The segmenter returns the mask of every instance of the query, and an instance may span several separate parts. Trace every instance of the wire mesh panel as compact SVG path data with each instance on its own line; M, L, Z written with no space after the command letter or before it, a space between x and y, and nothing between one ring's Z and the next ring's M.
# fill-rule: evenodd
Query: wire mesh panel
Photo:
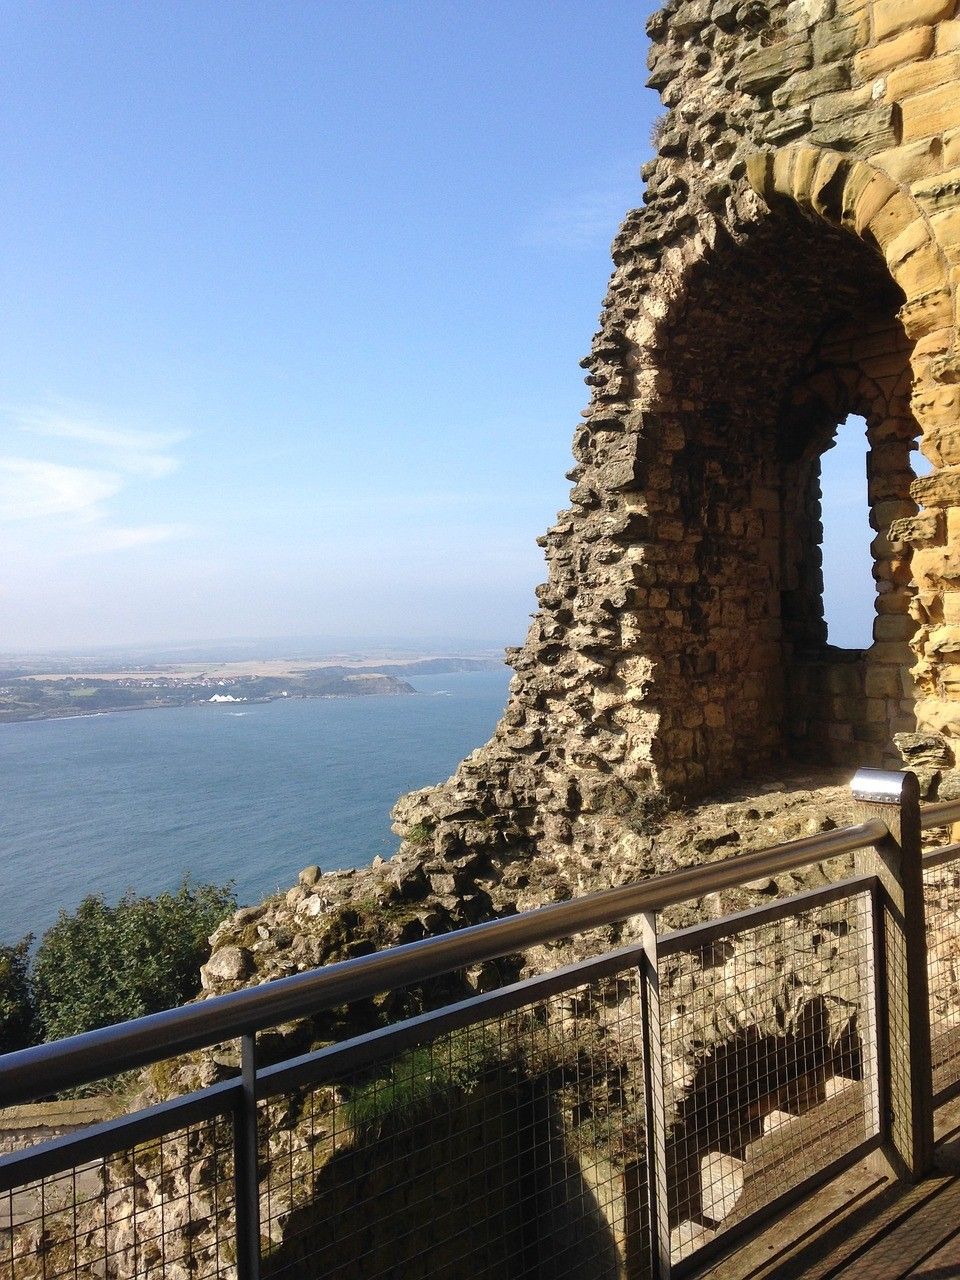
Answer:
M671 1260L679 1261L858 1149L877 1132L871 896L867 891L787 915L789 905L708 926L671 950L668 936L660 964L660 1008L665 1122L662 1158L664 1163Z
M960 1087L960 857L924 869L924 889L928 954L928 966L934 1094L941 1095Z
M59 1277L102 1277L106 1280L182 1280L234 1275L235 1251L233 1215L233 1137L230 1119L214 1119L0 1194L0 1280L55 1280Z
M649 1275L649 1236L644 1166L643 1039L638 972L633 969L441 1035L318 1088L261 1102L262 1232L265 1238L264 1276L349 1280L483 1280L573 1280L638 1280Z

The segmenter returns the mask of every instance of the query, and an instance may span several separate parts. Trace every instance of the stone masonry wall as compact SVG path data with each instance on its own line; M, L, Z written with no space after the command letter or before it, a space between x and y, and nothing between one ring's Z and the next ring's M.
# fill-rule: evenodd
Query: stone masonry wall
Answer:
M920 763L927 785L955 790L960 714L960 360L957 348L957 279L960 272L960 21L955 0L684 0L670 3L648 23L650 80L665 104L656 158L643 167L643 206L629 213L613 245L614 269L586 370L592 398L574 435L571 504L542 540L550 570L525 645L508 656L516 672L505 713L491 741L442 786L404 798L395 809L396 831L429 835L439 860L481 847L502 852L531 847L611 858L610 818L647 812L658 795L692 797L731 777L749 776L791 756L854 764ZM819 458L849 413L867 417L876 609L873 646L861 656L831 650L824 635L819 554ZM916 479L910 454L918 445L935 470Z

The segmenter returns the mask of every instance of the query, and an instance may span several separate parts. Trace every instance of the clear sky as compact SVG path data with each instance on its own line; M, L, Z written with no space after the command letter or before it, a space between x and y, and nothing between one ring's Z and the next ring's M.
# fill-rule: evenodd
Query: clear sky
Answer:
M646 0L404 0L35 2L0 12L4 46L0 290L0 564L1 650L259 636L450 637L481 646L520 642L545 567L535 540L567 502L570 436L587 395L577 361L588 349L609 272L609 243L624 212L638 202L657 96L644 88Z

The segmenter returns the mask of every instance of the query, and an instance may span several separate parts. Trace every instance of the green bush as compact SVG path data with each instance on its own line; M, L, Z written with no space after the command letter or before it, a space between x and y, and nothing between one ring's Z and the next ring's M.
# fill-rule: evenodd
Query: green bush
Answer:
M194 885L185 879L176 892L138 898L129 890L114 907L107 904L101 894L86 897L73 915L62 910L56 924L44 935L34 959L32 979L34 1005L41 1038L48 1040L69 1036L181 1004L199 992L199 967L209 955L208 935L237 905L232 886Z
M12 1052L33 1043L34 1031L34 1021L29 972L30 949L33 939L33 935L28 935L15 945L0 945L0 1053Z

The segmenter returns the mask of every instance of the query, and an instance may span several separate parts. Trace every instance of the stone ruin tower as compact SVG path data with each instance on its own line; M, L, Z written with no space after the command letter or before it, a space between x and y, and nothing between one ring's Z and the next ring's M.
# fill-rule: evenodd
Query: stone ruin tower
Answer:
M574 435L571 504L542 540L550 571L525 645L508 656L516 674L495 736L443 786L401 800L395 826L449 858L458 850L531 847L614 858L628 816L641 817L658 796L688 797L787 760L901 767L905 755L942 794L960 794L960 79L960 22L956 0L673 0L648 23L650 81L665 105L641 207L627 215L613 245L614 269L586 370L592 398ZM863 653L828 646L822 600L819 460L850 413L868 422L868 486L876 599L872 646ZM917 448L932 466L916 477Z

